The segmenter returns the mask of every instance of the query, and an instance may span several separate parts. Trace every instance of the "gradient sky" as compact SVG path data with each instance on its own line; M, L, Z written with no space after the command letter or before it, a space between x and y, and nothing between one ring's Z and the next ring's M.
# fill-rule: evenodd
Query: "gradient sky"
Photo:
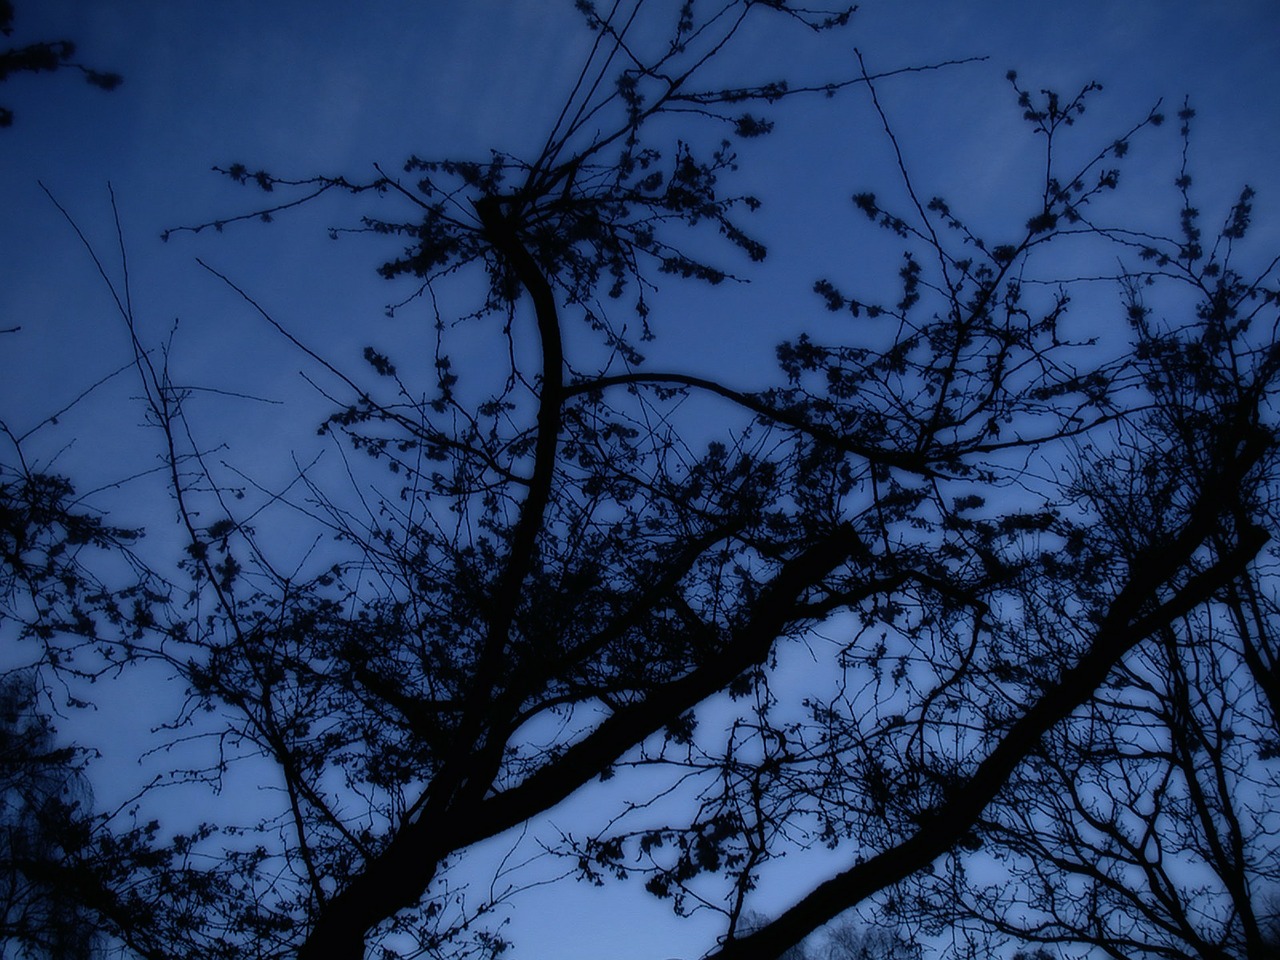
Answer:
M374 268L393 248L361 236L330 242L324 227L352 224L374 201L326 200L267 225L248 223L159 242L163 229L243 213L259 198L208 171L236 160L284 176L324 173L371 179L374 162L396 171L406 156L484 157L490 147L526 154L535 150L573 81L587 37L567 0L371 0L358 4L311 0L17 0L14 42L73 37L85 64L123 74L126 82L112 94L90 88L71 75L20 76L0 86L0 102L16 111L15 126L0 133L0 326L23 328L0 339L0 415L19 434L58 409L87 385L129 361L128 340L90 261L36 181L43 182L97 244L110 270L118 265L106 183L114 187L130 257L132 290L145 338L159 344L182 318L171 343L180 380L250 394L271 402L212 400L196 417L206 444L228 443L227 455L268 485L290 476L289 449L305 456L321 406L296 371L304 365L232 292L194 263L197 255L225 273L336 362L351 363L365 344L414 343L429 322L420 308L384 318L382 306L406 294L374 276ZM1255 248L1280 249L1280 4L1273 0L1080 0L866 0L850 31L821 43L803 36L749 35L721 63L725 78L762 79L761 67L820 82L851 74L855 44L873 71L979 55L988 61L885 81L880 90L915 177L980 224L1025 220L1021 197L1034 182L1035 154L1003 75L1015 67L1026 84L1072 90L1095 78L1107 87L1088 112L1089 144L1107 143L1162 98L1173 113L1188 94L1198 111L1194 158L1213 223L1245 182L1257 188ZM654 362L719 371L746 388L768 384L775 341L823 317L811 283L827 274L854 291L895 281L898 249L853 210L850 193L893 186L886 145L863 92L855 88L832 101L813 100L782 114L775 136L743 146L741 183L767 201L756 227L772 254L751 285L692 292L671 280L660 296ZM570 883L529 893L510 915L517 958L586 958L603 942L618 960L694 956L710 945L708 923L673 924L667 907L628 887L595 891ZM92 486L130 476L155 462L124 376L32 441L29 453ZM1174 228L1170 186L1178 164L1176 131L1167 127L1137 144L1127 172L1141 219ZM130 781L129 737L105 739L101 798L124 794ZM141 692L136 686L107 687L96 731L123 724ZM797 889L780 868L758 901L765 912L785 904ZM572 823L576 798L550 820Z

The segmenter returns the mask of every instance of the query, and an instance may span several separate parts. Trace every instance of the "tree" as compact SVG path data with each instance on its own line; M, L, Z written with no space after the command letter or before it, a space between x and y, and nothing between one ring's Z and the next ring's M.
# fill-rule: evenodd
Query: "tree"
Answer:
M105 90L112 90L119 86L123 79L119 74L92 69L74 60L76 48L73 41L63 39L51 41L40 41L0 50L0 83L9 79L13 74L29 72L54 72L67 69L78 70L89 84ZM15 8L11 0L0 0L0 34L8 38L14 31ZM15 113L9 108L0 106L0 127L12 126Z
M1210 602L1163 627L1118 664L1087 704L1045 738L980 819L971 844L1003 869L966 870L967 853L957 849L949 869L922 880L902 905L904 912L938 929L966 929L984 956L1003 940L1098 950L1122 957L1264 958L1277 950L1271 892L1280 881L1275 759L1280 701L1276 694L1275 600L1269 578L1274 550L1221 587ZM1199 315L1210 324L1199 343L1155 338L1149 347L1164 357L1148 387L1158 402L1143 420L1144 437L1126 439L1126 461L1142 442L1175 449L1221 404L1240 394L1235 337L1260 316L1248 304L1270 302L1275 295L1258 296L1228 262L1236 225L1248 220L1247 210L1232 218L1203 266L1143 251L1162 276L1193 286L1205 299ZM1153 510L1135 509L1133 474L1108 469L1080 479L1081 488L1100 510L1118 545L1131 541L1138 528L1158 529L1179 492L1194 482L1180 465L1167 460L1143 470ZM1198 216L1189 199L1184 202L1183 247L1198 243ZM1133 286L1130 295L1136 318L1145 326L1152 316ZM1192 110L1183 107L1182 136L1189 142ZM1179 184L1191 182L1184 162ZM1259 501L1260 517L1273 508Z
M916 901L935 927L962 925L988 950L996 939L1095 948L1110 955L1138 958L1184 957L1265 960L1280 950L1273 892L1280 883L1280 834L1276 833L1278 716L1271 696L1276 676L1275 606L1259 575L1249 575L1225 589L1214 604L1174 625L1115 671L1087 709L1055 731L981 819L982 852L999 862L1007 875L997 884L988 868L968 880L962 868L927 886Z
M825 935L825 942L817 955L823 960L920 960L921 948L897 931L883 927L860 925L848 920L843 920L829 928Z
M185 534L185 595L152 603L153 647L131 640L123 658L162 657L189 685L188 721L234 751L270 761L283 789L255 839L200 873L189 854L216 849L208 831L100 887L166 891L184 877L183 918L166 918L164 895L130 917L131 942L155 955L229 955L250 941L259 956L358 957L378 943L436 955L499 954L506 942L481 922L492 904L460 904L446 882L469 847L534 821L577 792L616 777L632 791L605 825L586 823L557 847L587 882L634 877L679 911L720 910L727 930L715 958L777 957L844 911L905 881L976 838L986 812L1062 725L1071 723L1129 660L1208 607L1247 572L1270 534L1276 355L1267 332L1248 326L1278 302L1265 273L1251 281L1234 266L1251 216L1248 194L1233 208L1217 247L1202 240L1189 200L1171 240L1113 225L1119 161L1157 113L1081 152L1072 136L1094 84L1075 97L1014 91L1045 156L1044 175L1020 221L987 240L944 200L925 201L902 167L905 214L868 192L853 202L903 248L897 295L848 295L831 279L814 286L833 323L778 347L782 383L762 390L644 365L654 274L719 285L732 277L699 231L717 233L752 262L766 255L740 219L760 201L724 191L736 164L732 141L768 133L775 104L857 85L872 96L885 78L865 70L827 82L700 86L747 23L837 31L849 17L772 2L727 2L713 15L683 3L669 33L579 3L598 42L545 145L533 158L409 159L402 179L288 178L232 163L224 174L284 199L235 219L268 218L312 195L339 192L384 199L359 229L405 245L380 271L427 301L453 280L482 291L460 334L441 316L433 362L367 349L368 376L339 375L344 393L322 430L365 455L346 494L308 468L290 490L267 491L335 538L312 570L281 566L236 497L244 482L221 474L186 429L185 391L137 336L130 296L117 295ZM1138 262L1116 277L1125 344L1092 345L1075 335L1060 251L1082 239ZM765 926L736 935L769 863L821 843L846 852L847 863ZM501 369L456 367L450 355L470 333L505 345ZM794 693L781 681L803 650L839 682ZM686 400L726 423L710 443L680 414ZM1142 297L1168 297L1169 320L1150 316ZM242 291L245 301L283 332L269 310Z
M172 954L158 942L181 942L171 931L191 927L193 906L218 898L217 879L190 865L192 846L208 832L177 833L161 844L157 821L140 821L128 810L93 812L87 752L74 744L58 743L44 704L53 704L53 685L65 693L61 704L68 708L92 706L70 691L102 680L126 658L139 659L147 647L134 647L158 626L151 611L166 602L169 585L153 577L132 551L142 531L113 525L85 506L70 480L27 458L23 445L94 391L92 386L71 403L29 430L19 432L0 419L7 454L0 462L0 624L7 640L5 673L0 674L0 932L5 957L40 960L99 956L109 934L140 956L158 959ZM31 651L25 664L14 667L17 651Z
M7 676L0 690L0 938L17 952L4 955L25 958L86 958L94 955L98 934L89 915L68 891L50 880L76 817L87 790L73 749L56 747L48 719L36 712L30 674Z
M921 948L900 931L891 927L864 923L848 917L842 917L801 943L788 948L779 960L920 960ZM750 912L740 921L739 930L745 934L764 928L769 919L760 913Z
M1043 752L985 818L980 834L984 852L1005 867L1005 880L996 885L989 869L968 883L952 884L948 900L926 891L918 901L938 926L964 925L987 949L1000 940L1095 948L1126 957L1269 958L1276 950L1266 892L1275 885L1274 774L1266 746L1273 735L1258 739L1255 693L1241 684L1243 670L1224 644L1186 644L1171 636L1164 654L1140 658L1114 678L1089 714L1047 741ZM1208 660L1215 653L1225 653L1225 664Z

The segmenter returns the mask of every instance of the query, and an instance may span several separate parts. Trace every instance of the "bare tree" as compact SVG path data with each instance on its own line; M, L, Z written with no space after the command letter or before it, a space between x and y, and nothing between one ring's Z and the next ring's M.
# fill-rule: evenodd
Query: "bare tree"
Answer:
M824 939L818 954L819 960L919 960L922 954L920 946L906 937L899 931L889 927L862 924L848 919L843 919L824 930Z

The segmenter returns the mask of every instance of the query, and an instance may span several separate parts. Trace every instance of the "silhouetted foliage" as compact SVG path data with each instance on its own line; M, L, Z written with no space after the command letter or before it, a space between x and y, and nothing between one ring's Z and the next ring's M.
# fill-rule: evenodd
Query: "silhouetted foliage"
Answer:
M281 568L234 496L243 485L218 474L187 431L184 391L139 340L128 297L118 296L187 543L181 566L185 605L152 587L126 656L162 661L188 685L182 722L217 739L216 781L232 753L272 764L279 802L255 829L206 830L159 849L139 842L95 888L125 897L132 946L158 956L231 956L250 940L258 957L362 957L368 946L440 956L497 956L508 944L488 918L503 894L467 902L449 884L467 848L533 822L579 791L599 791L611 810L548 841L586 883L634 880L678 911L718 910L726 925L715 959L778 958L851 907L878 896L892 917L909 882L941 857L988 843L997 816L1141 663L1154 663L1245 579L1273 529L1276 350L1269 315L1279 300L1269 268L1251 278L1236 261L1249 219L1247 194L1211 246L1185 198L1173 238L1134 232L1117 197L1120 158L1162 117L1154 111L1081 153L1079 117L1095 83L1073 98L1015 87L1014 98L1044 150L1044 174L1020 215L987 237L965 221L963 201L925 200L902 166L899 203L861 189L852 202L902 253L897 294L850 292L839 278L817 278L814 330L778 346L779 382L761 389L644 364L655 276L721 284L767 254L744 224L760 200L733 192L734 138L766 135L778 103L857 85L881 108L867 70L826 83L699 87L703 71L755 17L822 32L848 19L774 1L728 2L713 16L687 2L663 36L579 3L598 41L542 150L529 158L407 159L401 176L288 178L237 163L220 168L232 181L272 194L271 206L210 224L265 218L326 192L379 200L357 231L397 241L380 272L411 287L401 303L431 303L450 282L479 293L474 311L437 319L437 351L366 349L367 376L347 376L322 433L364 455L346 492L305 469L292 489L267 492L334 537L313 569ZM771 863L820 845L843 852L845 865L757 930L737 929ZM1091 343L1070 311L1071 259L1082 240L1128 264L1115 273L1116 342ZM497 363L455 364L451 350L480 342ZM851 951L915 949L850 938Z
M54 72L67 69L79 71L87 82L101 89L112 90L119 86L123 79L119 74L92 69L74 60L76 49L74 42L66 39L33 42L0 50L0 84L15 74L31 72ZM8 37L14 34L15 9L12 0L0 0L0 35ZM8 107L0 106L0 127L10 127L14 120L14 111Z

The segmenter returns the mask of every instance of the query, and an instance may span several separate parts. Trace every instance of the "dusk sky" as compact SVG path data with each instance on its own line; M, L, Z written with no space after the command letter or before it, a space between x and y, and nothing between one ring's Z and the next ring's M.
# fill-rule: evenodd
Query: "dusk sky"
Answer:
M17 121L3 136L4 279L0 311L24 324L23 336L6 342L6 361L18 365L0 388L10 418L43 417L64 398L46 393L49 383L73 383L129 356L120 328L106 317L107 296L65 222L36 183L41 180L106 255L114 246L106 184L116 192L142 320L163 336L175 317L183 318L174 353L193 370L245 369L242 336L262 331L233 294L194 262L199 256L310 336L338 361L372 336L396 336L381 309L410 292L373 275L395 243L353 235L331 243L325 228L352 226L375 207L364 199L327 198L266 225L251 222L159 243L162 230L251 212L261 197L208 169L237 162L284 177L336 174L371 180L375 163L394 173L408 156L484 158L491 148L529 154L559 107L590 39L568 2L164 4L45 1L18 5L15 41L72 36L84 63L124 74L125 84L111 94L88 87L73 76L15 75L2 89ZM836 37L746 36L720 66L722 75L756 79L780 72L819 82L850 76L858 47L872 72L978 56L987 60L885 81L879 91L921 191L946 198L975 221L997 223L1010 204L1021 205L1038 171L1038 145L1025 129L1004 74L1015 68L1026 86L1072 90L1098 79L1081 143L1090 147L1126 130L1160 99L1173 112L1189 94L1197 111L1193 160L1206 211L1223 210L1245 182L1258 189L1257 228L1274 237L1280 143L1280 9L1266 0L1046 3L864 3L851 27ZM894 189L890 154L864 94L852 88L830 102L819 97L779 112L777 134L741 147L741 186L766 202L751 224L770 247L770 258L748 288L717 294L716 312L731 319L732 346L768 375L779 317L819 306L809 289L824 272L855 285L878 282L871 250L892 263L898 252L866 224L848 201L853 191ZM1170 186L1178 160L1176 132L1168 128L1139 139L1125 175L1130 197L1153 192L1152 223L1174 225ZM675 313L657 317L656 357L727 341ZM248 377L271 395L290 376L255 370ZM725 297L744 296L756 317L724 305ZM743 326L771 313L759 337L742 335Z
M394 240L353 234L331 241L326 228L356 226L362 214L393 209L394 199L325 197L265 224L252 221L159 239L163 231L249 213L265 196L209 171L236 161L287 178L326 174L361 180L399 171L406 157L484 159L491 148L534 155L573 82L591 38L568 0L371 0L361 4L311 0L17 0L13 43L70 37L85 65L122 74L125 82L112 93L89 87L71 73L15 76L0 86L0 104L15 111L14 126L0 132L0 326L22 328L0 339L0 419L21 435L132 357L126 332L83 246L39 184L75 219L114 276L120 264L107 184L117 200L141 336L154 347L168 342L177 380L257 399L210 393L192 408L202 442L268 489L282 485L316 448L315 427L330 406L297 371L323 382L323 375L195 258L230 278L326 360L356 370L366 343L429 360L433 316L422 299L387 317L383 308L410 295L412 284L380 280L374 270L398 249ZM1160 98L1171 115L1188 95L1196 111L1192 160L1208 222L1216 225L1246 182L1257 190L1255 250L1280 249L1280 5L1274 0L865 0L847 31L815 38L798 31L746 35L718 64L717 78L755 82L778 74L819 83L856 76L855 46L872 72L972 58L987 59L885 79L877 88L913 176L927 196L941 195L978 224L1020 226L1032 211L1038 155L1004 75L1012 68L1030 89L1050 86L1072 93L1091 79L1103 83L1081 124L1083 146L1105 145L1141 119ZM864 189L896 195L892 154L864 90L854 86L832 99L797 100L778 109L776 133L739 148L741 189L765 201L751 223L771 254L758 269L725 250L725 264L752 282L705 291L669 277L655 298L653 363L665 369L712 370L746 390L774 383L774 345L783 337L826 321L813 281L829 275L851 289L894 290L898 248L855 209L849 197ZM509 928L519 960L595 958L602 943L616 960L692 958L712 944L714 918L673 919L668 906L623 883L595 890L570 879L512 901ZM91 489L151 470L155 453L128 372L27 442L27 454ZM131 746L146 738L145 682L122 682L92 719L72 715L59 725L102 752L98 799L118 803L149 775ZM1171 233L1176 227L1177 129L1171 124L1137 137L1124 168L1126 209ZM152 550L178 543L163 495L103 490L113 520L152 524ZM775 865L757 900L766 914L788 904L813 868L796 860L794 877ZM254 802L250 778L193 808ZM1097 297L1097 331L1122 321L1111 290ZM467 342L456 361L488 364L484 343ZM573 820L575 798L550 817L550 831ZM443 312L468 308L461 289L440 302Z

